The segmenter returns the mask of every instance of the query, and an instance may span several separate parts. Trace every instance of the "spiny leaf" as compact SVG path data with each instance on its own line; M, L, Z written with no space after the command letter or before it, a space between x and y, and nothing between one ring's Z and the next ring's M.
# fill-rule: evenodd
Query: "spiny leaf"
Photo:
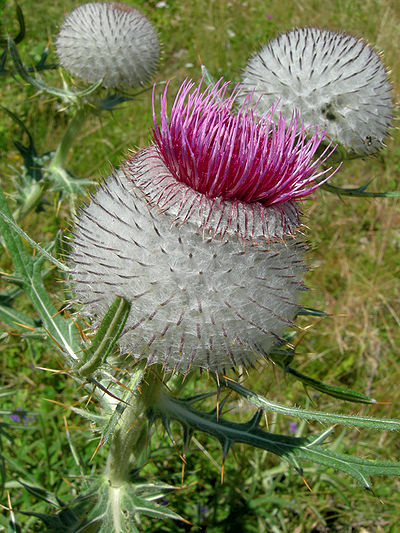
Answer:
M95 505L97 500L97 495L95 491L90 491L79 496L69 504L66 504L61 501L53 494L38 487L23 485L35 496L45 500L58 510L58 512L49 514L23 511L21 513L29 516L33 516L41 520L46 527L45 533L98 533L101 521L98 517L88 517L88 515Z
M376 400L364 394L345 388L327 384L313 378L310 378L289 366L284 368L285 372L294 376L306 385L310 386L315 389L330 396L343 400L360 403L375 404Z
M384 197L395 198L400 197L400 191L378 192L367 191L368 183L360 187L354 188L344 188L336 186L330 183L325 183L320 187L326 190L333 193L344 196L363 197L371 197L369 198Z
M376 400L364 394L342 387L326 384L320 381L305 375L290 366L295 354L294 350L273 350L269 355L269 357L274 363L278 365L287 373L292 375L302 382L303 384L330 396L343 400L359 403L376 404Z
M27 241L33 248L39 252L39 257L43 257L43 259L47 259L61 269L61 270L68 271L68 267L59 261L50 254L46 249L46 247L42 247L32 239L16 224L12 218L5 213L0 209L0 218L9 226L14 230L15 234L21 237ZM32 259L27 261L25 260L26 265L32 265L38 260ZM20 251L20 255L25 255ZM52 247L52 243L49 245L47 245Z
M312 316L323 317L327 317L328 315L327 313L321 310L316 309L308 307L303 307L298 313L298 315Z
M19 26L19 31L15 38L13 39L16 44L17 44L23 40L25 36L25 23L24 16L22 10L18 4L19 3L15 3L16 11L16 16ZM1 38L0 39L0 45L3 46L7 45L7 39Z
M26 67L22 62L14 41L10 38L7 39L8 49L16 70L19 75L27 82L37 88L41 92L43 91L61 98L66 102L69 103L79 102L79 100L95 92L102 84L102 79L85 89L79 92L75 92L68 89L60 89L49 86L37 75L33 78Z
M30 256L25 249L20 236L21 233L34 244L36 249L40 249L41 254L58 263L48 252L32 241L13 221L11 213L4 195L0 188L0 231L6 244L13 261L16 274L21 281L22 286L30 298L33 305L43 322L43 326L65 356L71 361L77 360L76 354L80 348L80 344L77 332L71 320L67 320L57 312L44 286L41 271L37 268L41 260Z
M202 64L201 66L201 70L202 76L204 79L206 85L211 85L216 83L216 81L211 74L205 65Z
M322 411L316 411L287 406L276 403L246 388L242 385L233 380L219 376L220 384L236 392L247 399L251 403L257 407L267 411L276 412L287 416L294 417L305 420L316 420L323 423L344 425L352 427L363 427L381 430L400 430L400 420L392 419L384 419L372 417L349 415L338 413L326 413Z
M227 420L220 416L217 419L216 412L206 413L198 410L179 399L173 397L165 392L160 390L155 402L149 410L151 416L160 417L163 421L176 420L184 427L202 431L216 437L220 442L224 450L236 443L243 443L269 451L285 459L301 473L301 467L299 461L306 460L341 471L351 476L364 485L367 489L371 489L369 475L400 475L400 462L373 461L334 452L320 445L334 429L330 429L311 437L295 437L271 433L262 430L258 425L260 418L257 414L247 423L238 423Z
M28 315L9 306L1 305L0 303L0 319L14 328L20 329L31 328L35 328L39 326L38 322L34 320Z

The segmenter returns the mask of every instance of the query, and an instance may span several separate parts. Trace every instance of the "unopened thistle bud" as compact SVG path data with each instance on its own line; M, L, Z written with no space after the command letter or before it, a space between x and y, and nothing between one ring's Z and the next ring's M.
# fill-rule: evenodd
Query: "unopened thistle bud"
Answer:
M283 116L273 121L274 108L257 119L247 97L237 114L232 112L239 90L227 97L227 83L220 82L202 91L190 82L184 82L167 117L166 88L161 100L161 113L159 124L154 110L154 144L126 160L121 169L104 182L83 211L76 229L70 257L75 294L84 315L101 319L117 295L132 302L131 312L119 342L121 351L139 359L146 358L147 364L160 363L167 369L186 373L194 366L217 372L241 364L251 366L259 356L266 356L298 313L302 274L307 268L303 260L304 246L295 236L300 223L296 200L310 194L327 176L317 168L332 153L329 147L317 161L312 159L325 133L316 129L309 140L295 113L288 123Z
M149 82L159 63L159 41L152 24L137 10L126 4L94 2L81 5L71 12L65 19L56 41L56 49L61 65L73 74L88 82L95 83L103 79L103 85L108 88L130 88L142 86Z
M242 79L243 89L242 96L252 92L254 100L260 99L257 111L264 112L275 100L280 99L278 109L288 117L296 108L306 124L319 125L325 129L329 137L345 146L348 151L360 154L370 154L380 149L391 125L393 106L391 88L386 71L378 55L364 42L349 35L316 28L303 28L290 31L272 40L250 59L243 73Z

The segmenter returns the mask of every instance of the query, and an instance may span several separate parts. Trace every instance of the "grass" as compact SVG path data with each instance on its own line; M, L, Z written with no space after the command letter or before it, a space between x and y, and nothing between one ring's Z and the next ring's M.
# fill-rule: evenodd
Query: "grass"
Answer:
M308 291L303 304L325 310L330 316L322 320L300 319L301 326L309 328L299 344L295 367L302 372L332 384L347 386L388 403L367 407L351 405L310 392L313 408L399 417L400 287L399 283L400 213L397 199L343 199L319 190L312 201L304 202L311 269L307 276ZM168 495L172 508L191 521L193 525L145 520L144 531L270 532L396 532L400 503L398 478L374 479L375 494L368 494L343 475L306 465L305 478L311 492L295 471L266 453L239 445L226 461L224 484L219 484L221 456L217 443L199 434L199 446L205 448L211 459L194 446L187 467L186 488ZM163 43L163 58L156 81L172 79L170 95L186 76L200 78L200 59L214 76L237 81L248 57L269 39L290 28L311 25L348 32L369 41L378 50L383 50L397 100L400 86L400 4L389 0L340 0L333 2L306 0L294 2L246 0L189 2L169 0L167 8L158 8L156 0L131 2L154 22ZM17 479L39 484L67 499L78 489L80 471L71 454L65 432L65 417L87 473L102 468L102 451L90 462L98 441L90 434L85 423L48 399L69 405L78 401L79 395L65 376L40 370L36 367L60 368L55 352L47 341L34 342L22 339L6 328L9 334L0 346L2 385L14 395L3 398L3 427L13 440L2 437L7 486L14 508L44 510L44 505L19 487ZM89 122L77 140L68 168L81 177L90 177L94 183L109 173L110 165L118 166L128 150L148 144L151 119L151 92L147 92L110 114L103 113ZM55 148L66 126L69 114L61 111L58 103L7 76L1 77L1 102L28 124L40 153ZM358 186L372 179L371 190L396 190L400 181L399 131L394 130L386 150L372 158L347 162L333 180L335 184ZM27 38L18 47L25 62L40 55L41 46L50 40L51 62L56 62L53 40L63 16L80 2L56 1L48 3L21 2L27 22ZM337 448L371 458L396 459L399 453L398 435L337 429L332 440ZM305 406L309 400L301 386L266 363L262 372L250 372L245 385L277 401ZM56 210L56 198L48 194L49 207L24 219L23 227L34 239L44 242L58 228L69 231L70 217L67 200ZM148 474L179 486L181 465L178 455L173 454L160 429L154 441L152 459L146 468ZM0 142L5 155L0 163L1 183L10 193L13 171L21 162L11 139L21 140L21 130L3 113L0 122ZM19 408L26 409L35 419L31 424L14 423L8 414ZM288 432L288 419L270 416L269 424L277 431ZM25 531L40 531L32 519L17 515ZM206 390L210 385L204 377L189 386L189 391ZM56 300L63 297L61 287L54 278L50 283ZM45 78L59 84L58 72L47 72ZM3 25L11 24L12 7L7 10ZM8 259L4 256L1 269L9 269ZM6 514L0 524L7 528ZM22 300L21 304L27 313L29 307ZM320 429L313 425L304 432Z

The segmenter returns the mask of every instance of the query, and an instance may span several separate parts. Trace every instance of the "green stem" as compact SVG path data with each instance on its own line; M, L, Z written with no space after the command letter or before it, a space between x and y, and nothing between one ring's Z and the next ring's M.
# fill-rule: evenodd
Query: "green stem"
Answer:
M88 106L84 105L76 110L69 124L50 164L48 168L49 171L53 171L57 169L65 169L65 162L69 151L76 140L90 112Z
M28 213L34 210L39 204L43 196L46 186L46 184L38 182L34 182L31 186L28 194L23 204L16 209L13 215L15 222L18 222L21 218L25 217Z
M138 457L147 443L146 432L147 421L146 412L148 405L154 401L159 389L158 379L153 371L147 370L141 382L140 391L135 394L125 408L119 422L119 427L114 433L107 460L105 475L111 488L115 490L119 493L119 489L129 481L129 476L130 472L135 466L132 460L132 456ZM115 494L112 499L117 498Z

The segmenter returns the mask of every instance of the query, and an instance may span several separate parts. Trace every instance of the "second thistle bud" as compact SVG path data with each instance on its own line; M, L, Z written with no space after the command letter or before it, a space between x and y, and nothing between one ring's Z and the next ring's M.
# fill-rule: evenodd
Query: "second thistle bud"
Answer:
M61 65L73 74L81 78L85 81L95 83L103 79L103 85L108 88L130 88L142 86L149 82L158 65L160 52L158 37L151 23L137 10L126 4L94 2L81 5L71 12L65 19L56 41L57 52Z
M288 117L296 108L306 123L323 127L330 138L341 144L351 153L366 155L375 152L380 149L391 125L394 104L391 95L391 88L386 71L379 56L365 42L350 35L312 27L296 29L280 35L262 47L260 51L250 58L242 76L243 94L252 93L254 101L259 101L258 112L263 112L279 98L278 110Z

